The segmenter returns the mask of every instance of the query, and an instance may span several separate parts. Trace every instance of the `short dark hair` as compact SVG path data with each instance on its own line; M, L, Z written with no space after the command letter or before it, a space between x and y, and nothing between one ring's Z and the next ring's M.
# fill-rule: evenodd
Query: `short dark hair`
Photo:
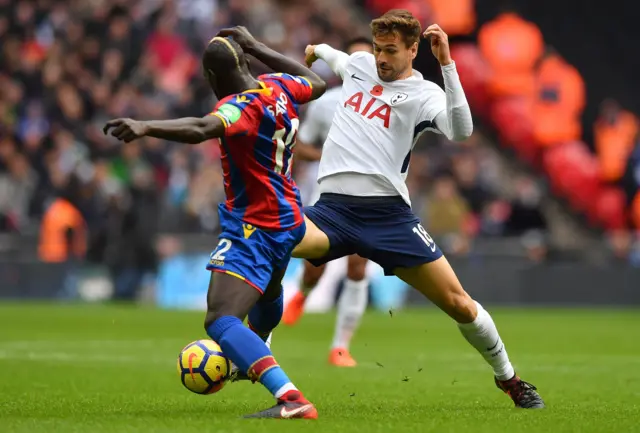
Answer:
M362 44L368 45L372 45L372 41L370 37L364 36L358 36L348 40L347 40L343 47L344 52L349 51L349 50L353 45Z
M394 9L387 12L379 18L374 19L371 23L371 27L373 36L383 36L396 33L397 32L404 42L407 47L411 47L415 43L419 42L421 33L422 32L420 23L409 11L401 9Z
M239 44L230 38L215 37L208 44L203 54L202 60L203 66L205 70L210 70L217 74L227 75L242 67L246 64L244 53Z

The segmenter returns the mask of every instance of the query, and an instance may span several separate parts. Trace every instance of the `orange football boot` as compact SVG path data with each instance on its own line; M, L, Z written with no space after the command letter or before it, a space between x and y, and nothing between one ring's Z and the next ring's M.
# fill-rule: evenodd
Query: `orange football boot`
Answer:
M303 314L304 306L306 300L306 296L301 292L297 292L286 306L283 315L282 319L282 323L288 326L294 326L299 320Z
M341 348L335 348L330 351L328 362L334 366L343 367L354 367L358 364L353 358L347 349Z

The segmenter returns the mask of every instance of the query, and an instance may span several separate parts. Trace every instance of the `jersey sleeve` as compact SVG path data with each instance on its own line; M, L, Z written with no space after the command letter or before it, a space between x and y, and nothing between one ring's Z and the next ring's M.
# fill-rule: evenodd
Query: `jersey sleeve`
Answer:
M210 114L221 119L225 128L224 136L228 137L232 136L249 135L257 129L260 123L262 114L262 106L259 99L252 95L237 95L219 102L217 106Z
M296 104L304 104L312 100L312 84L308 79L302 76L297 76L281 73L262 75L259 79L264 79L277 82L288 94Z
M439 132L435 120L439 113L446 112L446 96L444 91L438 86L434 85L435 86L423 94L425 94L418 114L416 130L418 134L428 130Z

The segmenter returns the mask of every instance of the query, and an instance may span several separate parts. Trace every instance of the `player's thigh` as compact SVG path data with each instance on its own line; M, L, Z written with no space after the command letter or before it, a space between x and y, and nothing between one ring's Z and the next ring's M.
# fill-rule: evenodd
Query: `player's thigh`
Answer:
M366 267L369 260L356 254L348 256L347 278L354 281L359 281L365 278L366 272Z
M464 290L454 271L446 258L442 256L434 261L411 267L399 267L394 269L394 274L408 284L416 289L455 320L460 323L467 323L473 321L477 313L475 304L471 298Z
M305 216L306 231L302 241L296 245L292 252L292 256L298 258L311 259L320 258L324 256L329 252L330 244L328 236L313 223L309 218Z
M303 284L308 287L315 286L322 276L325 270L326 265L316 266L309 262L305 260L304 263L304 270L302 280Z
M261 297L262 293L242 279L236 276L220 272L211 272L211 276L207 296L207 313L205 321L205 327L212 323L217 319L224 316L233 316L242 320L246 317L253 306Z

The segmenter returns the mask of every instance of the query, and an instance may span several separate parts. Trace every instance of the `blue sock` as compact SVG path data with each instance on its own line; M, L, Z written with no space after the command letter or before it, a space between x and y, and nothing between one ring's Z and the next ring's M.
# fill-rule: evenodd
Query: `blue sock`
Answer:
M246 372L251 381L260 381L275 397L282 397L276 394L284 389L295 389L290 380L275 360L270 351L261 339L252 331L243 325L241 320L232 316L223 316L207 327L207 334L219 344L225 354L241 371Z
M270 301L258 301L250 311L248 317L248 323L250 328L265 342L272 330L276 328L282 318L283 310L283 294L281 290L280 296L274 300Z

